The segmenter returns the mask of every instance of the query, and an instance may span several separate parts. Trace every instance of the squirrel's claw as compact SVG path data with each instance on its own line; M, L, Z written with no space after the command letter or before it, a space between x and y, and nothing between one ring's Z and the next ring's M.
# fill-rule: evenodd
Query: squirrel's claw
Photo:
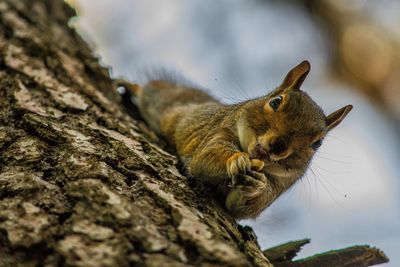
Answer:
M248 154L244 152L236 152L229 158L228 159L226 163L228 176L231 178L235 177L240 173L244 174L251 169L251 163L250 158Z
M255 187L263 187L266 182L267 184L267 178L265 174L261 172L252 170L248 171L246 172L248 173L235 177L231 178L230 184L229 182L227 186L231 188L238 184L246 186ZM236 181L238 181L237 177L239 177L239 183Z
M248 154L244 152L237 152L234 154L229 158L228 159L226 163L227 171L228 175L231 180L229 184L228 185L229 187L233 187L236 183L237 181L236 177L240 174L244 174L249 171L251 170L252 164L250 158Z
M257 171L261 171L264 167L264 162L258 159L252 159L251 162L251 170Z
M263 184L267 182L267 179L265 174L257 171L251 171L246 175L244 177L244 181L250 185L258 185Z

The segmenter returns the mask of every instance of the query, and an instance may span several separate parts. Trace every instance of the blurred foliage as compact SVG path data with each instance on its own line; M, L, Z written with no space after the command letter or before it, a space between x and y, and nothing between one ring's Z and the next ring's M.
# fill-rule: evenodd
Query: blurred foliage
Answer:
M389 118L393 120L397 130L400 130L400 106L398 102L400 98L400 38L381 23L384 19L373 17L371 12L375 7L373 1L320 0L289 0L285 2L308 10L310 15L327 33L332 51L330 62L337 78L346 80L355 89L366 95L372 102L380 107Z

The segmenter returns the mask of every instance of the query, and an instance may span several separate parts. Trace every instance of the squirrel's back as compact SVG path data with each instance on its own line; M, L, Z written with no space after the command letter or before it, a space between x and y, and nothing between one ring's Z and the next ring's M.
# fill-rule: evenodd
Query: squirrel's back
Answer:
M209 103L216 106L221 105L218 101L203 91L187 86L175 83L175 82L164 80L155 80L148 83L136 93L138 105L142 115L154 130L163 135L168 137L172 137L174 134L176 126L183 115L191 113L200 104Z

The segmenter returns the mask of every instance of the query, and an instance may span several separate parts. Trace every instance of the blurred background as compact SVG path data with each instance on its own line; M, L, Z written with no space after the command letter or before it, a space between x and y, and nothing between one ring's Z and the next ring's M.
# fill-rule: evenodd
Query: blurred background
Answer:
M311 168L304 178L255 220L240 222L253 226L263 249L286 241L308 237L313 241L302 250L301 257L324 251L356 244L370 244L383 249L392 261L387 266L400 266L400 179L400 1L396 0L294 0L290 1L256 0L171 0L167 1L147 0L68 0L78 10L79 16L72 23L93 47L105 65L111 66L113 76L123 76L134 81L140 81L142 70L160 66L180 73L190 80L206 88L223 102L230 103L262 95L279 85L287 72L304 59L311 61L312 69L303 87L328 113L347 104L353 104L355 108L340 126L329 135L314 159Z

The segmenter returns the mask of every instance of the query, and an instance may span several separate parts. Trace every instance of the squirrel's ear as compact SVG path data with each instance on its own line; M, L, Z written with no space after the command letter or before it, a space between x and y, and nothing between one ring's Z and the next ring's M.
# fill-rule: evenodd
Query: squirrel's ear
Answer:
M352 105L348 105L334 112L327 116L326 121L326 125L328 129L329 130L330 130L337 126L347 115L352 109L353 107Z
M293 68L293 69L289 71L280 87L282 88L288 88L299 89L309 72L311 67L310 63L306 60L304 61L303 61L298 65Z

